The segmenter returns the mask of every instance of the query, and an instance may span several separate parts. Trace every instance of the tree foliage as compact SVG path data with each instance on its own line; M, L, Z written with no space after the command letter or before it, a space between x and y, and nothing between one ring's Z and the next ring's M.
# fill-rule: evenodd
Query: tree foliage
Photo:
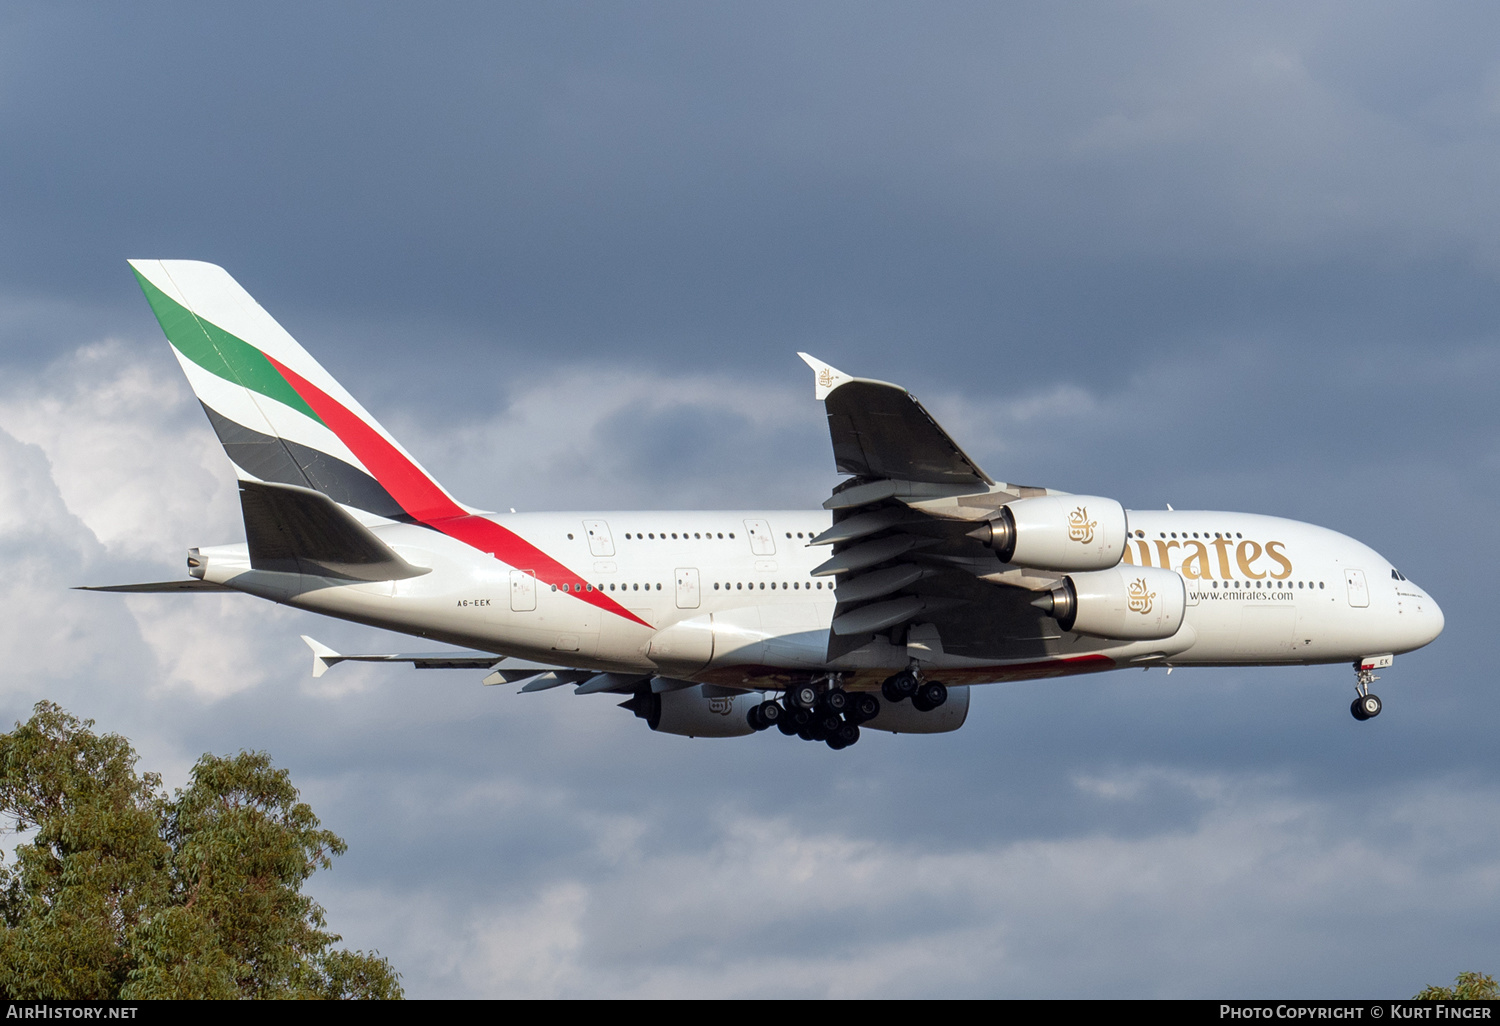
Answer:
M1500 991L1495 980L1487 974L1465 972L1458 975L1454 987L1441 987L1429 986L1416 995L1414 1000L1493 1000L1500 999Z
M0 993L12 999L287 998L400 998L399 976L380 954L334 949L341 937L327 931L323 909L300 891L305 880L346 850L344 841L321 827L288 778L264 753L201 757L187 787L168 797L157 774L136 775L137 756L124 737L92 733L93 721L79 721L50 702L41 702L30 720L0 738L0 811L25 838L16 847L12 863L0 863Z

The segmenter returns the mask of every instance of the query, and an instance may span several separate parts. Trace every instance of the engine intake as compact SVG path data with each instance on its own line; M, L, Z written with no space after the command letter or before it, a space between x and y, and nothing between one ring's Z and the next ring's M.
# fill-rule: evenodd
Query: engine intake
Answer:
M1096 571L1113 567L1121 561L1127 536L1125 511L1118 501L1095 496L1049 496L1018 499L1001 508L999 514L971 534L995 551L1003 562L1029 567L1058 571Z
M1063 630L1112 639L1137 640L1159 640L1175 636L1183 621L1186 602L1185 582L1175 572L1160 568L1118 566L1108 570L1068 575L1058 586L1032 602L1058 621Z

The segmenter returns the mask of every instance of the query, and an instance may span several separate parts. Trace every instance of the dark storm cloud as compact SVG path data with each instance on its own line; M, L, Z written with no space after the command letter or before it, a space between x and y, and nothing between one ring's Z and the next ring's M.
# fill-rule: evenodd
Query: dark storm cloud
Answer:
M1234 9L1077 7L1056 15L1019 7L596 5L450 6L290 5L240 13L171 5L120 11L50 6L10 15L3 188L8 280L27 291L131 304L121 253L197 256L227 264L295 324L350 317L392 323L345 342L389 358L413 344L497 370L540 349L611 358L622 350L747 367L818 342L837 360L859 355L901 374L935 374L923 353L941 352L945 365L1026 381L1053 376L1059 363L1097 383L1117 360L1167 345L1188 351L1208 329L1384 338L1417 325L1463 331L1493 320L1486 234L1500 219L1479 166L1496 155L1489 67L1473 17L1379 17L1293 4L1274 17Z

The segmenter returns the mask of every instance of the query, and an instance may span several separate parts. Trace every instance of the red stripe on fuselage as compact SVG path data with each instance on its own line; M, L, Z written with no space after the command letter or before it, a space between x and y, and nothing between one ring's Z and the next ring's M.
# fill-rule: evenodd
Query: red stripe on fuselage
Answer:
M563 564L509 530L485 518L466 513L438 485L380 433L313 384L267 355L267 359L409 515L423 524L490 555L515 568L529 570L543 583L553 585L594 606L647 627L651 626L602 593Z

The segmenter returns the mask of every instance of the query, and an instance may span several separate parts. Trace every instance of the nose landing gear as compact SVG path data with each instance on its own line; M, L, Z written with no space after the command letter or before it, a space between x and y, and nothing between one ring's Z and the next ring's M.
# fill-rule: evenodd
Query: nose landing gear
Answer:
M1367 694L1356 698L1351 705L1351 712L1355 719L1362 721L1372 718L1380 713L1382 706L1381 700L1373 694Z
M1383 668L1392 665L1392 655L1368 657L1354 663L1356 674L1356 686L1357 696L1350 706L1351 713L1356 720L1365 721L1379 715L1382 709L1382 703L1379 697L1370 693L1370 685L1380 678L1372 671L1377 668Z

